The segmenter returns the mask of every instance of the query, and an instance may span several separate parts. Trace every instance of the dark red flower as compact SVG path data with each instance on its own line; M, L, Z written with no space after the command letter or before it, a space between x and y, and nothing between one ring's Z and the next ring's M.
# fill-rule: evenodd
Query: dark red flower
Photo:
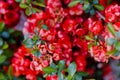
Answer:
M77 71L84 71L86 67L86 63L87 65L86 61L85 57L84 57L80 55L76 57L75 60L77 67Z

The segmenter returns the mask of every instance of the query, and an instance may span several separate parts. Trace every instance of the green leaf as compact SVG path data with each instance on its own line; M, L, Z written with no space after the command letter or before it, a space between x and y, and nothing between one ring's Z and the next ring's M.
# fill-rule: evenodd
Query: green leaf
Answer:
M4 52L2 51L4 50L0 49L0 55Z
M43 75L44 78L48 76L50 74L47 73Z
M114 29L112 24L110 23L108 23L107 28L108 26L108 30L112 33L112 35L116 36L116 33Z
M44 80L42 78L38 76L37 79L38 80Z
M113 1L114 0L107 0L107 5L111 4Z
M42 26L43 29L48 30L48 26L44 24Z
M5 26L4 22L0 22L0 32L2 32Z
M73 77L69 74L67 77L67 80L71 80L72 78Z
M93 4L98 4L99 2L99 0L93 0Z
M75 62L73 62L69 65L68 69L68 73L72 76L75 74L76 70L76 66Z
M78 73L76 73L75 78L75 80L82 80L82 76Z
M118 56L120 55L120 51L116 51L116 53L112 54L117 57Z
M4 74L0 72L0 80L6 80L6 78Z
M25 11L26 15L29 16L32 14L32 11L30 7L27 7Z
M85 36L85 39L88 40L92 40L94 39L90 38L90 36Z
M12 80L13 76L12 71L12 66L9 66L8 71L8 76L10 80Z
M57 69L57 65L55 63L51 63L50 66L51 67Z
M79 75L84 77L88 76L88 73L83 71L76 73L79 74Z
M33 3L33 4L37 6L44 7L45 7L45 4L36 2L35 0Z
M2 55L0 55L0 64L4 62L7 58L6 56Z
M10 38L9 41L10 44L15 44L17 42L12 38Z
M112 38L108 38L107 41L108 46L109 45L113 45L117 40L116 40Z
M95 14L95 11L93 7L90 11L90 15L94 16L93 15Z
M33 50L32 53L33 54L38 57L42 56L41 55L40 51L36 49L37 50Z
M58 80L64 80L64 77L62 73L60 72L58 72Z
M88 46L89 50L93 45L92 43L89 43Z
M29 38L25 40L24 39L23 44L26 44L24 45L28 48L32 48L34 44L33 40Z
M108 51L106 54L110 55L108 54L114 54L118 51L114 49L115 50Z
M20 2L22 0L15 0L16 2Z
M20 7L24 9L28 7L28 5L23 3L22 4L21 2Z
M104 10L104 7L102 5L98 4L94 5L94 7L98 10Z
M26 3L30 4L31 2L31 0L26 0Z
M119 40L120 38L120 29L117 33L116 31L116 36Z
M58 65L59 71L63 70L65 67L65 62L66 61L63 60L59 61Z
M116 42L115 45L114 45L116 50L120 51L120 42Z
M57 70L53 68L49 66L50 67L47 67L43 68L43 70L44 72L49 74L55 72Z
M0 38L0 46L4 45L3 44L3 40L4 39Z
M6 41L2 47L2 49L7 49L9 46Z
M77 5L77 4L81 2L78 0L75 0L71 1L68 5L68 7L73 7Z
M7 39L11 36L10 35L7 31L3 31L1 34L2 37Z
M41 10L37 8L33 7L32 8L33 13L36 12L34 13L39 12L41 11Z
M10 34L14 32L16 30L12 29L8 29L8 33Z
M89 8L90 4L89 2L85 0L84 2L84 6L82 8L83 10L87 10Z

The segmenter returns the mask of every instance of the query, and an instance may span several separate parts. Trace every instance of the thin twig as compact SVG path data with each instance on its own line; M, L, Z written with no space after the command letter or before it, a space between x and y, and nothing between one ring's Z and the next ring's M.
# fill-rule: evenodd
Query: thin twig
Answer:
M97 12L101 19L103 19L105 22L105 18L100 12L96 11L96 14Z

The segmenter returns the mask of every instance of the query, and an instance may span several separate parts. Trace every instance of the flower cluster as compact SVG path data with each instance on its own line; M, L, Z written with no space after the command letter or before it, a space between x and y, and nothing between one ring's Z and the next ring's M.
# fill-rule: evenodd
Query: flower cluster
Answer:
M113 54L119 55L118 54L119 48L118 48L114 50L111 49L114 49L114 45L115 43L112 44L113 46L111 46L107 43L111 43L111 37L114 38L114 35L118 34L115 31L119 31L118 27L119 23L117 19L119 20L119 7L117 3L116 5L116 0L114 3L107 6L103 5L107 3L102 3L103 1L101 0L99 5L99 2L91 2L89 3L94 5L94 7L92 7L95 12L96 9L95 16L90 17L86 15L86 10L90 10L88 5L87 5L85 1L83 5L81 1L80 2L80 3L76 1L76 2L67 0L69 1L62 0L64 1L56 0L49 0L45 1L46 5L45 9L44 9L40 12L33 14L27 18L27 20L24 25L23 31L24 35L28 35L25 38L24 43L27 48L31 49L31 52L34 57L33 60L32 68L36 71L43 72L43 74L47 73L43 69L49 66L53 63L57 63L59 61L64 60L65 62L66 68L67 66L68 68L72 61L76 63L76 70L79 71L86 71L87 69L87 60L89 56L92 56L96 61L101 62L108 62L109 57L115 58L119 58L119 56L115 57ZM92 16L93 15L91 11L89 12ZM51 77L50 74L46 74L50 77ZM85 6L86 5L88 6L86 9ZM103 6L106 6L104 10ZM117 22L114 25L113 22ZM56 75L52 76L56 78ZM116 54L115 50L116 51L118 52ZM119 42L119 41L120 40L116 41ZM99 10L101 11L96 11ZM114 29L115 26L115 30Z
M14 56L12 60L12 65L13 73L15 76L26 75L26 79L30 80L34 80L37 78L35 77L37 74L37 72L31 69L30 66L32 63L32 58L33 58L31 54L30 55L30 51L23 46L21 46L18 50L18 51L14 53Z
M20 10L19 12L20 9L18 5L15 1L16 0L5 0L7 1L2 0L1 2L0 0L0 21L4 21L4 22L8 27L12 27L16 25L19 21L20 17Z
M110 58L116 59L120 59L120 20L120 5L118 0L1 0L0 3L0 50L5 47L5 52L1 54L5 56L8 47L10 46L14 50L12 42L17 45L20 46L17 50L15 46L15 51L11 60L11 65L8 70L10 79L10 80L20 78L24 78L28 80L40 80L44 79L49 80L79 80L86 79L86 76L90 77L94 77L97 79L96 75L102 78L107 75L105 74L110 74L112 70L105 62L108 62ZM22 30L24 37L22 46L18 43L20 42L16 36L19 37L19 33L18 36L15 31L15 36L13 36L14 32L11 28L16 26L19 22L21 13L26 16L26 21L24 22L24 26ZM97 70L103 71L103 75L97 73ZM7 58L4 56L2 56L4 62ZM1 67L3 68L7 71L5 67ZM3 44L7 43L4 47ZM11 77L12 74L15 77ZM15 38L16 41L12 40ZM12 73L9 71L13 71Z

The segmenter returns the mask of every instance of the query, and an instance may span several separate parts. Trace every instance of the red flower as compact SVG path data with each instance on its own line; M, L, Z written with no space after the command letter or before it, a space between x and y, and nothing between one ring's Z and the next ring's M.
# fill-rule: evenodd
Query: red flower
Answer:
M84 71L86 67L86 63L87 65L86 61L85 57L84 57L80 55L76 57L75 60L77 67L77 71Z
M116 4L112 5L108 5L110 6L106 7L105 12L106 21L109 22L115 22L117 18L120 14L120 6L119 6Z
M98 35L96 34L100 34L103 28L102 23L101 21L94 21L91 26L90 28L89 26L89 29L92 33Z
M62 25L63 30L68 31L72 31L76 29L76 21L72 19L69 19L69 18L65 20Z
M5 24L11 27L13 27L18 23L20 18L20 14L18 12L12 11L6 11L4 15L4 20Z
M48 75L46 78L46 80L58 80L58 79L57 75L50 75L52 76Z
M83 5L79 4L69 9L69 14L72 15L81 15L83 13L82 6Z
M96 61L103 62L107 62L106 49L102 46L93 46L91 49L91 53Z

